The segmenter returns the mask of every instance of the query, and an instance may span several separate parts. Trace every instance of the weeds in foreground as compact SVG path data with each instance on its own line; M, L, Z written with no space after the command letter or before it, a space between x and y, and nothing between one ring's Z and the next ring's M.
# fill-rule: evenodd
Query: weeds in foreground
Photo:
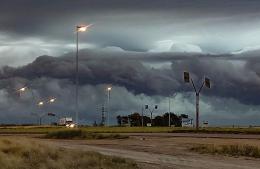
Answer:
M82 130L78 129L71 129L69 130L55 131L47 133L45 137L45 138L62 139L124 139L129 138L129 136L117 134L104 134L94 133L86 132Z
M260 158L260 148L256 146L246 145L215 145L209 144L211 145L197 145L191 148L190 150L201 153L216 154L228 155L233 156L244 156L249 157Z
M37 143L30 140L24 139L14 140L12 137L7 139L0 139L0 163L1 169L102 169L138 169L137 165L132 160L115 157L105 156L98 153L92 152L87 152L72 150L64 149L60 149L42 144Z

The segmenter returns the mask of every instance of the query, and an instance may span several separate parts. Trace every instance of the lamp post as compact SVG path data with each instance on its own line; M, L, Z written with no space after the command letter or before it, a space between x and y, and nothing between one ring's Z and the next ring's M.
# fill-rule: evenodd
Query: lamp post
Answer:
M76 28L76 59L75 76L75 83L76 87L75 92L75 102L76 106L75 104L76 113L75 111L76 117L76 126L78 126L78 116L79 112L78 103L78 89L79 79L78 74L79 68L78 64L79 56L78 57L79 49L79 32L83 32L87 31L87 29L92 25L77 25Z
M24 92L29 91L31 94L32 98L32 102L33 102L30 107L31 111L33 111L34 106L37 104L36 101L35 96L33 90L32 90L27 86L23 86L25 87L22 87L16 90L19 94L19 97L21 97L22 93L26 93ZM32 112L30 113L34 114ZM37 121L36 124L38 123Z
M171 113L170 115L171 111L171 97L169 95L169 113L168 126L171 127Z
M37 104L37 105L39 109L44 106L44 102L43 101L39 101ZM41 125L42 118L41 114L38 115L37 113L37 115L39 119L39 125Z
M37 105L39 108L44 106L46 103L51 104L55 102L56 100L56 98L52 97L48 100L46 101L39 101L37 104ZM44 114L40 115L42 114L38 115L39 119L39 123L41 126L41 122L42 118L46 115ZM51 113L46 114L48 115Z
M54 97L50 97L47 101L41 100L37 102L36 101L36 100L33 90L26 86L23 87L18 89L15 91L19 92L19 96L21 97L21 94L27 91L30 91L33 99L33 105L32 103L33 107L32 105L31 108L32 110L35 105L39 108L44 106L45 104L46 103L51 104L55 102L56 100L56 98ZM39 119L39 123L41 126L41 118L44 116L34 113L32 113L32 114L37 116Z
M196 95L196 130L200 129L199 128L199 101L200 91L201 93L203 86L204 88L204 84L207 88L211 88L211 83L209 78L205 77L205 78L202 84L199 89L196 88L192 78L190 76L189 72L184 72L184 81L185 83L189 83L191 82Z
M150 115L151 119L151 125L152 127L152 122L153 114L154 110L158 109L158 105L155 105L153 109L151 110L148 105L145 105L145 109L148 109L150 112L151 117Z
M112 88L113 87L107 87L107 124L108 128L110 124L109 121L110 117L109 113L110 105L110 95Z
M175 97L176 95L176 93L172 95L169 95L169 115L168 124L170 128L171 126L171 97ZM174 112L173 111L173 113L174 113Z

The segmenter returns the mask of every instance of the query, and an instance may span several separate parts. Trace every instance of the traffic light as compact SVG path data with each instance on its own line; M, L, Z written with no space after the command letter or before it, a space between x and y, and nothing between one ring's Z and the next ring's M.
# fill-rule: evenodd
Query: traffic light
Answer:
M189 72L184 72L184 81L185 83L189 83L190 81L190 79Z
M148 105L145 105L145 109L148 109Z
M155 105L155 109L158 109L158 105Z
M211 88L210 79L209 78L205 78L205 85L207 88Z

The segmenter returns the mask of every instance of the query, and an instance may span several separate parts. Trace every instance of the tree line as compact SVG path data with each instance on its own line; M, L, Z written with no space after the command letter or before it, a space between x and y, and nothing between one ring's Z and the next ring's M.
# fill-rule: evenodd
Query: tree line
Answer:
M148 126L146 125L150 124L153 126L169 126L169 114L168 112L163 114L162 116L155 116L151 121L151 118L147 116L143 116L143 117L137 112L136 112L129 115L121 116L117 116L117 122L119 126L127 126L125 125L132 126L142 126L142 122L143 124L143 126ZM182 119L184 118L188 118L188 115L184 114L178 115L174 113L170 112L170 123L172 126L181 127L182 125Z

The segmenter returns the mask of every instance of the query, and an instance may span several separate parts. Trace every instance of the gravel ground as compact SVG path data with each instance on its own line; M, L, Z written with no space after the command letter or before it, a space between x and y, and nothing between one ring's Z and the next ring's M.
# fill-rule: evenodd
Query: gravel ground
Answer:
M260 146L260 140L251 136L247 139L244 135L242 138L232 136L226 137L222 136L214 137L205 136L201 137L190 135L190 137L186 135L184 137L178 136L176 137L167 135L161 136L155 133L156 134L133 134L130 139L116 140L41 140L50 143L56 146L61 147L84 150L85 151L96 151L106 155L110 155L133 159L133 160L137 161L141 168L146 169L186 169L190 168L197 169L247 169L259 169L260 163L260 159L244 157L237 157L239 158L225 156L200 154L189 151L189 148L197 144L246 144Z

